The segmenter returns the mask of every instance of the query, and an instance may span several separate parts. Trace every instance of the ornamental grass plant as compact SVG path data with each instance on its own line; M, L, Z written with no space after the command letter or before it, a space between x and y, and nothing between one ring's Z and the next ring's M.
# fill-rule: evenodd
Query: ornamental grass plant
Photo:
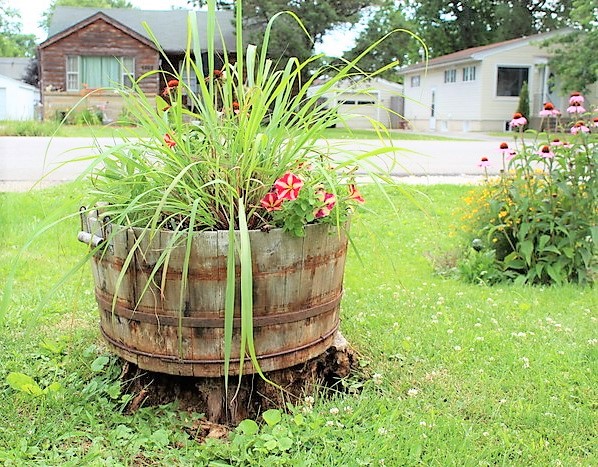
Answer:
M100 231L88 232L91 246L88 257L104 255L113 239L125 230L134 229L135 240L125 259L115 285L117 292L126 280L127 269L138 257L157 256L136 304L157 285L162 297L166 286L168 266L174 251L182 261L180 276L179 323L182 319L194 236L201 231L228 231L228 245L225 299L224 374L228 374L236 302L240 303L241 339L240 355L250 357L254 368L261 374L253 342L252 305L253 288L250 231L280 228L292 235L302 237L308 224L331 224L343 230L353 210L365 202L356 185L356 175L367 173L382 190L392 184L387 167L380 168L369 159L394 149L392 145L357 153L344 151L321 142L325 131L343 119L336 110L339 104L329 96L341 80L353 80L356 84L397 64L392 62L372 75L365 75L359 68L359 60L377 46L379 40L354 60L334 69L322 68L306 78L306 68L322 57L314 56L302 63L293 57L285 63L276 63L267 56L272 26L281 15L290 15L303 27L299 18L289 12L278 13L268 23L261 46L245 45L243 39L242 2L236 2L236 51L227 50L217 23L216 1L208 1L206 44L200 43L198 26L192 14L188 21L188 46L181 68L170 62L171 74L156 70L140 76L131 87L118 89L129 112L149 137L127 139L93 157L84 175L89 175L93 188L90 193L89 204L80 214L90 216L101 226ZM161 74L166 85L159 96L146 96L138 83ZM168 241L157 254L153 249L163 230L169 231ZM371 121L380 136L387 134L381 122ZM311 84L324 77L326 83L311 93ZM182 328L179 324L179 355L183 354ZM161 45L148 28L148 32L159 50ZM115 292L113 299L113 314L118 300Z
M592 285L596 279L596 243L598 239L597 211L598 187L598 147L596 136L589 129L598 129L591 113L583 113L571 128L568 142L552 137L547 133L538 133L530 130L516 132L512 146L505 142L496 149L503 168L497 178L486 177L485 184L466 199L467 206L463 218L468 246L460 267L461 273L469 280L491 283L507 279L529 284L560 284L568 282ZM479 165L486 170L490 159L485 155ZM571 96L572 102L584 101L578 92ZM522 130L524 123L514 121L511 125Z

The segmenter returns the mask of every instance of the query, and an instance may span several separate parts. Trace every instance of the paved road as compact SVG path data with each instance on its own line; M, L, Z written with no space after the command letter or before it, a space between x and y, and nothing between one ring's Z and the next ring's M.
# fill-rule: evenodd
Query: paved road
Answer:
M17 191L26 190L34 186L40 187L72 180L79 176L85 169L89 162L75 160L97 154L98 150L91 138L0 137L0 191ZM376 163L390 169L393 175L407 182L414 181L418 183L433 183L441 180L449 182L478 181L483 171L477 165L482 155L496 159L498 140L482 136L483 140L426 141L422 140L395 140L393 151L375 158ZM382 145L377 140L359 140L343 141L339 140L331 142L341 148L362 151L372 150ZM111 138L101 138L96 141L101 146L112 146L117 142ZM490 173L497 173L498 164L490 168Z

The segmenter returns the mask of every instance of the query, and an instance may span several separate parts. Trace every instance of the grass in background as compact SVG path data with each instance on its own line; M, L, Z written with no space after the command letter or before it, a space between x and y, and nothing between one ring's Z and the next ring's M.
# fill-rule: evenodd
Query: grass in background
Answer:
M341 330L362 356L360 373L345 382L353 393L297 401L291 412L271 415L258 427L243 425L232 434L230 442L213 441L198 445L192 438L199 433L198 416L179 412L174 405L140 410L133 416L120 413L128 398L120 393L118 363L107 354L99 336L91 276L88 265L51 298L44 298L47 291L80 257L85 247L76 241L77 219L40 237L25 254L16 275L9 311L0 321L0 463L7 465L206 465L274 465L335 466L380 465L539 465L589 466L596 462L596 421L597 296L595 290L573 286L542 288L503 286L492 288L470 285L436 275L428 257L439 258L457 247L457 239L451 236L454 211L468 187L438 185L421 188L411 194L419 208L403 193L391 195L401 209L397 218L373 190L364 190L368 206L380 214L361 213L351 227L363 264L351 253L347 264ZM67 185L33 193L0 193L0 284L5 284L13 261L24 241L58 208L63 213L77 211L84 188ZM33 378L41 390L57 382L62 388L35 397L6 383L7 374L17 371Z
M49 121L0 121L0 136L46 136L69 137L115 137L124 132L128 136L147 137L147 133L144 129L132 126L104 125L62 125L57 121L47 120ZM325 137L331 139L380 139L374 130L350 130L344 128L331 128L325 131ZM389 137L394 140L435 140L445 141L456 140L454 138L432 134L426 134L400 130L392 130ZM469 135L471 140L475 140L475 135Z
M61 124L57 120L37 121L0 121L0 136L26 136L69 137L117 137L123 133L129 136L146 137L147 133L143 129L132 126L106 125L81 125Z

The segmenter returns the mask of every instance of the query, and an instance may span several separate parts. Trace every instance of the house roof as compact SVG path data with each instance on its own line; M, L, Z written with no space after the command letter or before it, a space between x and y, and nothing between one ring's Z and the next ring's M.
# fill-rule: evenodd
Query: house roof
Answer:
M512 39L491 44L466 49L424 61L406 67L400 70L398 74L404 74L416 71L449 65L469 61L479 61L488 56L513 48L525 46L533 42L538 42L543 41L555 35L563 34L570 31L568 29L564 29L518 38Z
M26 72L28 66L32 59L27 57L0 57L0 74L11 78L17 80L22 80Z
M15 79L0 73L0 81L11 86L20 87L18 88L30 90L35 92L39 92L39 89L36 87L26 83L17 79Z
M99 13L141 36L147 40L151 40L150 36L143 26L143 22L147 23L152 32L158 40L162 48L167 52L177 52L185 50L187 42L187 25L188 10L169 10L165 11L111 8L95 8L67 7L57 6L51 20L47 39L41 46L47 45L52 42L54 37L69 32L72 28ZM233 21L234 17L232 11L216 11L217 21L223 36L225 45L228 50L234 51L236 43ZM196 11L200 44L206 45L207 41L207 31L205 27L208 11Z

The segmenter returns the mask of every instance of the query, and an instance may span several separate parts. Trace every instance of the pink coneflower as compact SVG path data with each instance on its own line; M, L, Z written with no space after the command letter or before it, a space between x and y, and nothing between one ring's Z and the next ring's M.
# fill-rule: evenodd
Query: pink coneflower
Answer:
M570 113L574 114L576 113L581 114L586 112L586 109L579 103L574 103L567 108L567 112Z
M586 126L584 121L578 121L571 129L571 134L577 134L581 132L585 133L589 133L590 129Z
M482 156L480 161L478 164L479 167L483 167L485 168L490 166L491 165L487 156Z
M541 149L535 153L545 158L552 158L554 157L554 153L551 150L550 146L548 145L544 145L540 148Z
M578 92L572 92L570 96L569 103L570 106L581 105L584 103L584 97Z
M513 149L509 148L508 143L504 142L501 142L498 150L501 155L506 158L507 161L510 161L516 154L516 153Z
M512 119L509 124L510 128L514 128L523 126L527 124L528 122L526 118L519 112L517 112L513 115L513 119Z
M550 144L552 146L558 147L559 146L563 146L564 144L565 143L558 138L556 138L552 140Z
M598 117L594 117L592 121L593 122L592 125L594 127L598 127Z
M562 113L558 110L554 106L551 102L545 102L544 105L543 110L539 111L539 116L544 118L547 117L556 117L560 115Z

